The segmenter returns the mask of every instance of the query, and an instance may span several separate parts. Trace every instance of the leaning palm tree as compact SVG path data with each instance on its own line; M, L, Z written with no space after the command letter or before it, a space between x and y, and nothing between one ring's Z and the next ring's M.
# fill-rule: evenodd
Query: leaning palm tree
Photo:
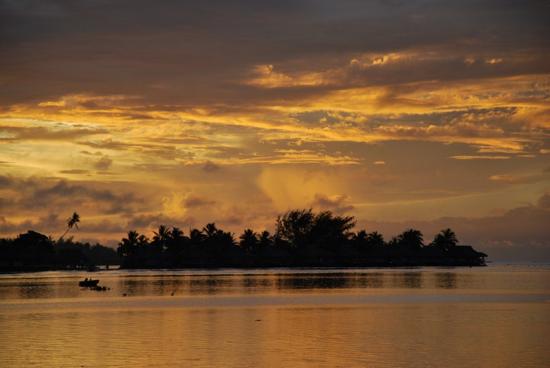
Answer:
M80 217L78 213L76 212L74 212L71 217L67 219L67 228L64 233L63 233L59 239L63 239L66 234L74 227L77 229L78 229L78 224L80 221Z

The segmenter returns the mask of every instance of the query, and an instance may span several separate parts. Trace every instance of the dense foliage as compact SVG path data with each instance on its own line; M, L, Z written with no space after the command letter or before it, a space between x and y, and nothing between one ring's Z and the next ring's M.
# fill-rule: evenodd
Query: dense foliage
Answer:
M115 265L121 262L116 252L111 248L97 244L93 245L86 243L75 242L71 239L66 240L62 238L56 241L44 235L34 231L30 231L19 235L13 239L0 239L0 270L9 271L41 270L54 269L84 269L92 267L95 265Z
M233 234L217 228L212 222L201 229L192 229L187 236L179 229L160 226L151 240L133 230L119 243L118 252L122 260L122 267L133 268L216 267L336 266L450 265L483 265L485 254L478 252L467 246L457 246L456 234L449 229L444 230L436 236L433 243L425 246L421 231L409 229L386 243L380 233L361 230L356 233L352 231L355 225L354 217L337 216L328 211L315 213L311 210L292 210L278 217L273 235L266 231L259 233L247 228L237 239Z
M452 265L484 265L486 255L468 246L459 246L455 233L449 229L442 230L429 245L425 245L422 232L410 228L387 242L379 232L352 231L356 223L353 217L335 215L328 211L315 213L311 210L294 210L277 217L274 235L266 231L258 233L248 228L237 238L231 233L218 228L213 222L200 229L191 229L187 235L177 227L170 228L162 225L155 231L151 239L132 230L121 240L116 251L98 244L79 243L61 238L56 241L32 230L13 239L0 239L0 270L66 269L85 268L100 264L119 264L124 268L246 267L346 267L379 266ZM77 224L80 217L75 213L68 221L68 230Z

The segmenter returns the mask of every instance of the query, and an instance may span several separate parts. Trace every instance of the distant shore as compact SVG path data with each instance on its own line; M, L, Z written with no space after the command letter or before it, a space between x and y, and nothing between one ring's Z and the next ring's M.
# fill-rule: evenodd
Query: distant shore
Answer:
M458 244L458 240L452 229L445 229L436 235L431 243L425 244L423 234L417 229L408 229L386 242L379 232L353 231L355 220L353 216L338 216L328 211L315 213L310 209L289 211L277 217L274 235L265 230L259 234L248 228L236 239L234 234L220 229L212 222L199 229L191 229L187 235L177 227L159 226L152 239L132 229L120 242L116 250L97 244L81 243L62 237L80 221L80 216L75 212L68 222L66 232L56 241L43 234L31 230L13 239L0 239L0 272L31 272L51 270L94 270L97 265L119 265L123 269L193 269L240 268L244 269L282 267L295 268L314 267L390 267L453 266L485 266L487 254L477 251L471 246Z
M440 267L483 267L487 266L487 262L475 261L464 259L442 259L423 262L415 262L411 260L405 260L382 262L375 262L371 261L363 263L349 262L335 263L325 262L323 263L283 264L272 263L263 265L250 263L246 265L244 264L226 264L216 265L205 263L199 263L182 267L123 267L120 265L111 265L107 268L100 266L96 269L92 269L85 267L59 267L54 265L50 266L24 266L4 267L0 268L0 274L5 273L13 273L59 271L84 271L88 272L124 270L207 270L230 269L244 270L259 269L322 269L387 268Z

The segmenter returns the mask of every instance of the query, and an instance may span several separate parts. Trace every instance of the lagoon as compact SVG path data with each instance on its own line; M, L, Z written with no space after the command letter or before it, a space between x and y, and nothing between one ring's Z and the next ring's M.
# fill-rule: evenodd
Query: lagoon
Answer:
M0 276L0 367L176 367L465 367L545 367L550 360L546 342L550 336L550 265L491 265L487 267L346 269L178 270L114 270L91 273L70 271L6 274ZM110 290L99 292L78 287L78 281L91 275Z

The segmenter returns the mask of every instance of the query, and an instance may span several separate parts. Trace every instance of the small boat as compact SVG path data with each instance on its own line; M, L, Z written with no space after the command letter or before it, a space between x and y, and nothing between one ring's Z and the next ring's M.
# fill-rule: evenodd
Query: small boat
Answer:
M79 286L82 287L95 287L98 285L99 281L98 279L90 279L86 278L85 280L79 281Z

